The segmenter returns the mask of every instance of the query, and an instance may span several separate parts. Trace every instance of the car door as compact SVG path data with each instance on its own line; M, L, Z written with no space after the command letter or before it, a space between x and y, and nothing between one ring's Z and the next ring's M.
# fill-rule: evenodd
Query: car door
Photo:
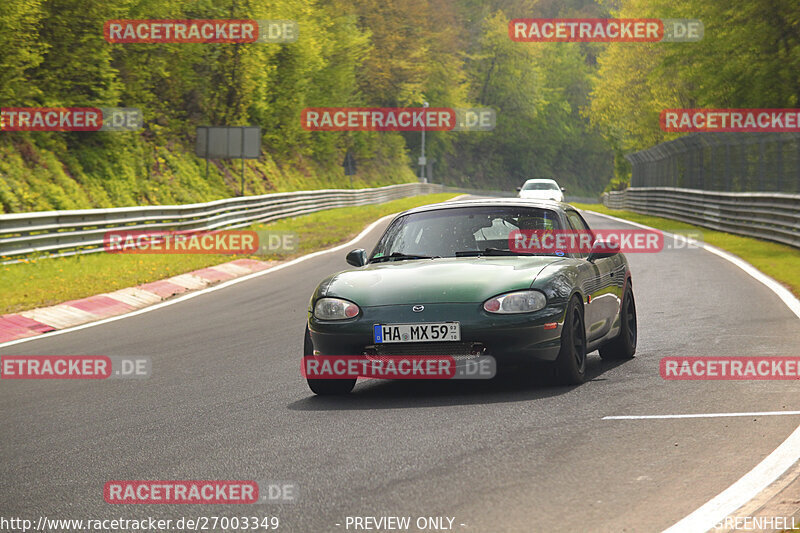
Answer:
M574 256L586 262L585 272L587 276L584 287L586 301L584 317L586 328L587 342L600 338L608 333L616 315L617 301L614 280L614 257L599 259L592 262L587 261L589 250L575 250ZM587 232L593 235L588 226L579 214L573 210L566 210L566 217L571 229L582 233Z
M602 298L603 305L601 307L604 318L607 322L607 327L603 329L605 335L613 324L620 311L625 284L625 277L627 269L625 260L622 254L618 253L610 257L599 259L595 261L601 274ZM587 228L588 226L579 213L575 212L575 215Z

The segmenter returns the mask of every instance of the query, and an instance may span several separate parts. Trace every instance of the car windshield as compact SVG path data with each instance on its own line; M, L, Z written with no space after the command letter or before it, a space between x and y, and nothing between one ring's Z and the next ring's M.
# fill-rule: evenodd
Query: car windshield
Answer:
M483 206L478 207L448 208L409 214L396 219L381 238L372 253L370 262L399 261L397 260L484 255L523 255L509 250L509 234L515 230L561 230L556 212L547 209L509 206Z
M524 185L523 190L559 190L557 184L553 182L529 182Z

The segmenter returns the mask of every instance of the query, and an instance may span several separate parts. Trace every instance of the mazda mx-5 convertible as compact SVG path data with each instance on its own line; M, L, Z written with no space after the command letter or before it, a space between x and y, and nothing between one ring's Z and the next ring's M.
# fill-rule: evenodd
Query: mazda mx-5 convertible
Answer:
M304 358L339 355L385 358L389 356L451 356L455 361L491 355L498 364L536 362L550 364L558 384L579 384L584 381L587 353L598 349L602 359L626 359L634 356L637 339L636 310L628 261L614 243L597 241L579 212L566 203L518 199L486 199L448 202L416 208L399 214L389 225L370 254L359 248L347 254L347 262L355 268L324 278L311 297L304 343ZM317 394L344 394L352 391L357 379L319 379L306 376L310 389ZM585 236L586 246L562 247L549 235ZM525 245L536 240L537 246Z

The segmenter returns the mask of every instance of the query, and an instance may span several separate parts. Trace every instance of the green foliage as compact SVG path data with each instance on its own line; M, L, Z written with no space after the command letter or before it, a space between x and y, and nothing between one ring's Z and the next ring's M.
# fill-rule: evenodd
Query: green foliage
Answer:
M40 0L29 0L25 1L8 1L0 2L0 100L5 107L30 105L38 94L37 89L26 82L26 73L40 64L47 47L40 39L38 33L40 23L44 15Z
M581 45L517 43L508 39L507 24L511 16L600 16L604 10L593 0L571 0L565 3L542 0L481 1L431 0L121 0L106 3L76 0L8 0L0 3L0 104L4 106L98 106L137 107L143 111L145 128L137 133L3 133L0 137L0 208L2 212L205 201L239 194L239 161L212 161L206 178L205 163L192 155L194 132L197 125L261 125L263 134L263 158L247 162L246 194L319 187L373 186L414 180L420 133L312 132L302 129L299 116L305 107L362 106L417 106L427 99L433 107L491 107L497 111L498 125L494 132L431 132L428 136L428 156L435 161L434 180L474 187L509 188L534 175L552 175L576 194L598 193L612 176L612 151L598 129L591 128L585 114L597 48ZM215 19L296 20L300 26L300 39L288 44L108 44L101 33L105 20L114 19ZM344 176L340 164L347 149L357 156L359 172L353 179Z
M626 187L631 169L623 155L679 136L661 131L658 116L664 108L699 107L791 108L800 106L800 14L796 0L757 0L745 3L710 0L122 0L102 2L79 0L6 0L0 3L0 104L4 106L110 106L142 108L146 127L138 133L0 133L0 212L205 201L239 194L239 162L212 161L206 178L205 163L192 155L195 127L209 124L262 125L263 158L247 162L247 195L304 188L370 186L414 180L421 139L420 133L312 132L302 129L299 116L305 107L390 106L491 107L498 113L494 132L428 132L426 148L435 181L472 187L511 189L529 177L553 176L575 196ZM518 43L508 39L507 20L519 17L610 17L700 18L706 27L703 41L691 43ZM102 36L103 22L110 19L287 19L299 22L300 39L289 44L108 44ZM340 164L347 149L355 154L360 172L353 179L344 176Z
M680 135L664 133L658 124L661 110L669 108L794 108L800 106L800 13L796 0L758 0L750 2L721 2L717 0L615 0L617 17L696 18L704 23L704 39L691 43L615 43L607 45L598 58L599 67L594 78L591 107L592 121L618 150L625 153L640 150ZM616 172L617 179L625 180L624 172Z
M452 182L465 185L477 181L491 188L510 189L533 177L552 177L568 188L570 194L590 196L600 191L611 177L611 153L608 145L598 131L592 129L582 111L587 104L592 69L588 49L574 43L518 43L508 38L508 21L511 17L499 10L484 16L478 40L471 45L467 70L470 90L469 99L477 106L494 107L498 115L496 130L490 134L474 132L460 134L448 158L450 165L446 171ZM472 179L457 179L461 175L469 175ZM577 2L587 6L593 2ZM539 15L534 10L528 16ZM557 11L549 16L561 16Z

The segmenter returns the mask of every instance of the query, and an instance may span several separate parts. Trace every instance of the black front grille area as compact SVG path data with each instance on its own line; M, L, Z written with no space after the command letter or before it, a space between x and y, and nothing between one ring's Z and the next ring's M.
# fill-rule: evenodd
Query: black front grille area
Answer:
M441 342L439 343L395 343L371 345L365 347L363 353L370 359L380 359L392 356L450 356L457 360L473 359L485 353L485 348L482 343L468 342Z

